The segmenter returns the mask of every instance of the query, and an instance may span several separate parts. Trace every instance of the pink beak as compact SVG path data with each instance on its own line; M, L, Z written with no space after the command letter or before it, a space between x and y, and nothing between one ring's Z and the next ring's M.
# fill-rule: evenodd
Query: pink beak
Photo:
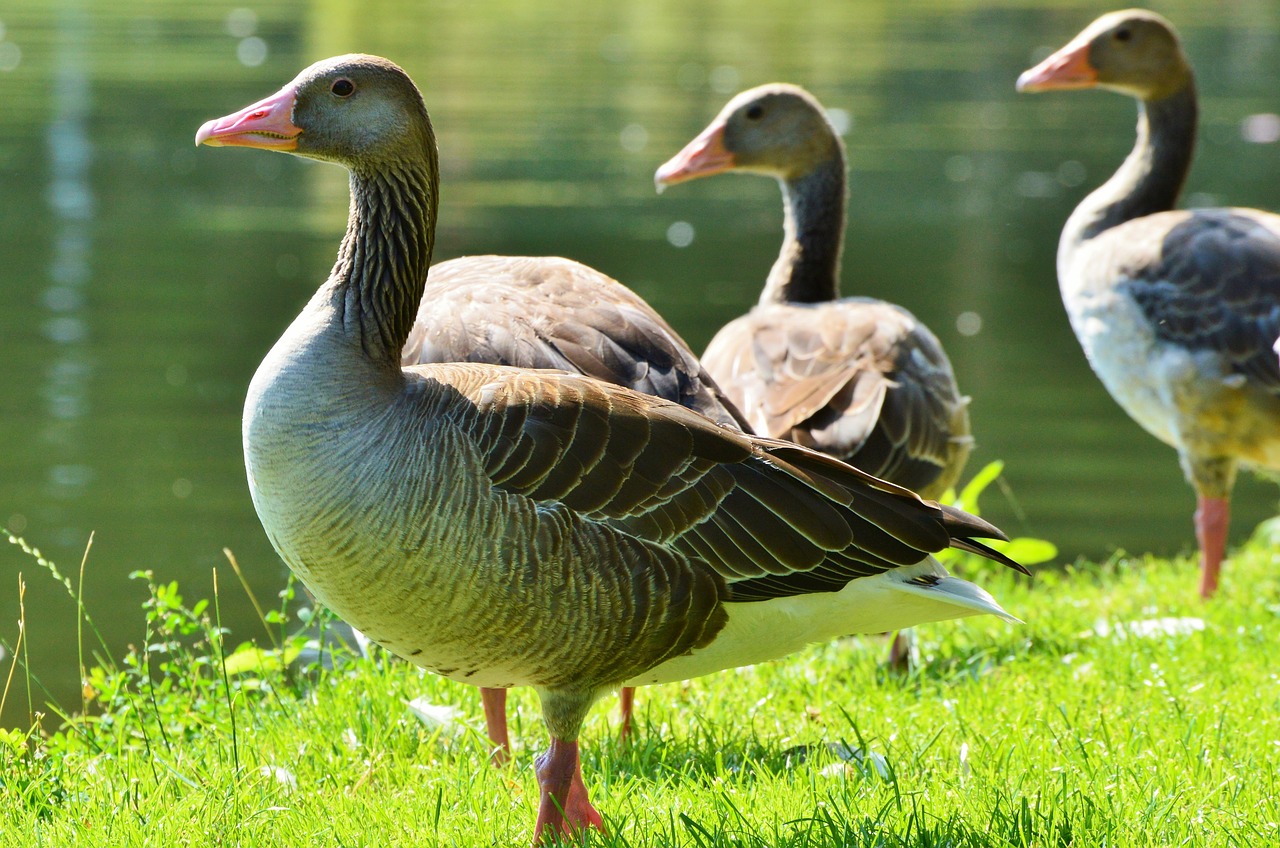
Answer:
M655 174L655 184L660 192L663 187L699 177L715 174L734 167L736 163L735 156L724 147L724 122L714 122L666 163L659 167Z
M291 122L296 93L291 86L287 86L278 92L231 115L205 122L198 131L195 138L196 145L205 144L212 146L241 146L284 151L296 150L298 137L303 131Z
M1017 80L1016 89L1020 92L1032 92L1088 88L1096 86L1098 82L1097 72L1089 62L1091 39L1079 38L1071 42L1034 67L1022 73Z

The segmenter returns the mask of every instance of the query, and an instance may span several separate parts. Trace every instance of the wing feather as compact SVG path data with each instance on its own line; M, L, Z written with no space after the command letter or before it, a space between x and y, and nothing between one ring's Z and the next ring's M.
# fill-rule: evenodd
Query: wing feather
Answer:
M1172 212L1144 217L1127 225L1124 243L1116 248L1115 258L1122 280L1118 286L1129 294L1143 312L1158 338L1189 349L1214 353L1222 357L1229 372L1240 374L1274 394L1280 394L1280 368L1273 348L1280 333L1280 216L1248 209L1219 208Z
M718 386L683 339L649 304L621 283L583 264L557 257L470 256L439 263L430 269L418 315L402 354L402 365L456 362L473 362L539 369L556 369L585 375L667 399L700 412L716 422L748 430L746 420Z
M463 364L416 367L416 374L451 385L462 397L454 417L472 435L495 488L548 504L574 507L581 518L684 553L725 580L733 599L752 600L816 591L836 591L855 578L914 563L949 546L961 546L1017 568L1011 561L971 540L976 536L1001 537L992 525L953 508L945 508L815 451L780 441L749 436L721 427L681 406L575 375Z
M817 304L765 304L729 324L713 339L702 359L708 370L740 409L746 410L756 432L815 448L912 489L939 495L957 478L971 447L966 398L959 394L952 368L937 338L909 312L892 304L867 298L846 298Z

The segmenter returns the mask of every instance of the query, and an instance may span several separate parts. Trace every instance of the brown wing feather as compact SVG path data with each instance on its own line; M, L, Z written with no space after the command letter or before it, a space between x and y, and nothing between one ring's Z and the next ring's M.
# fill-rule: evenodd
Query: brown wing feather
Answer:
M638 295L608 276L580 263L554 257L472 256L439 263L430 269L418 315L402 354L402 365L453 362L476 362L525 368L556 369L582 374L664 398L695 410L719 423L747 429L746 421L716 384L679 334Z
M584 519L687 554L716 572L734 594L738 581L754 581L744 599L838 589L853 578L916 562L951 545L967 545L971 535L1000 535L992 526L926 500L820 453L782 441L748 436L719 426L689 410L656 398L575 375L463 364L415 367L415 373L450 385L466 400L451 410L451 417L472 437L497 488L544 504L585 504ZM522 423L517 435L507 421L514 418Z
M931 495L941 494L958 476L970 448L967 400L959 394L949 361L935 336L907 311L886 302L861 298L847 298L823 304L763 304L725 327L712 342L702 360L708 370L741 409L745 410L756 431L801 444L846 460L871 473Z

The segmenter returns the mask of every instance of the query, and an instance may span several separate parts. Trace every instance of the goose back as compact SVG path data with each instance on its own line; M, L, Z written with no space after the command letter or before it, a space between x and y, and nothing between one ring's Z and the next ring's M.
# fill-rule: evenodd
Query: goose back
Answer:
M966 398L959 394L950 362L935 336L906 309L871 298L846 298L828 303L759 305L718 332L703 356L703 362L747 416L754 430L801 444L844 459L870 473L935 498L956 483L972 445Z
M725 425L750 430L747 421L712 378L684 340L643 298L603 273L575 261L553 257L470 256L432 266L417 317L402 354L402 363L476 362L579 373L679 403Z

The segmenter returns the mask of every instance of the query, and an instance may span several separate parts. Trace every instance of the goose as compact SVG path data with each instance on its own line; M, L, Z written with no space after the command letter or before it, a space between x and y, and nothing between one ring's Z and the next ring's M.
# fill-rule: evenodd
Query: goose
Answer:
M1082 200L1064 225L1056 257L1059 285L1069 321L1095 373L1121 407L1148 432L1176 449L1184 475L1196 493L1195 530L1200 552L1200 595L1208 599L1218 590L1227 537L1230 495L1239 464L1280 470L1280 369L1273 347L1280 330L1280 215L1247 208L1174 209L1192 160L1197 126L1197 100L1192 67L1170 22L1146 10L1125 10L1102 15L1062 48L1018 77L1017 89L1024 92L1100 88L1127 94L1138 101L1137 139L1132 152L1110 179Z
M655 172L657 188L729 171L775 177L784 198L784 240L756 306L719 330L701 358L708 371L747 416L755 432L807 445L931 498L941 497L959 478L972 447L967 397L961 394L950 362L938 338L906 308L873 297L839 297L847 192L845 146L818 99L799 86L775 82L738 93L695 139ZM903 633L893 639L887 665L902 671L910 665L910 644Z
M658 188L729 171L775 177L784 197L784 240L756 306L718 331L701 358L709 373L747 417L755 432L814 448L930 498L939 497L957 481L972 448L967 398L960 393L952 366L937 337L904 307L868 297L840 297L840 271L847 199L845 149L818 99L799 86L775 83L749 89L733 97L710 124L654 174Z
M401 365L453 362L477 362L527 368L556 369L582 374L680 403L723 425L750 432L747 422L706 371L688 344L645 300L618 281L582 263L560 257L465 256L431 266L419 309L401 356ZM510 762L511 745L507 722L507 689L481 687L481 700L494 764ZM620 689L620 740L628 739L633 725L634 687Z
M317 600L396 656L451 679L485 687L533 686L551 742L534 766L540 792L533 844L605 826L583 783L579 754L579 731L592 702L617 687L670 682L774 658L841 635L985 613L1013 619L984 589L948 574L930 554L953 546L1026 571L977 539L1003 537L986 521L934 502L800 445L739 433L678 404L579 374L478 363L400 364L426 282L436 228L438 170L435 137L420 91L400 67L381 57L353 53L314 63L272 96L199 127L195 143L274 150L339 164L350 173L349 221L332 272L263 359L246 392L242 436L251 499L271 544Z

